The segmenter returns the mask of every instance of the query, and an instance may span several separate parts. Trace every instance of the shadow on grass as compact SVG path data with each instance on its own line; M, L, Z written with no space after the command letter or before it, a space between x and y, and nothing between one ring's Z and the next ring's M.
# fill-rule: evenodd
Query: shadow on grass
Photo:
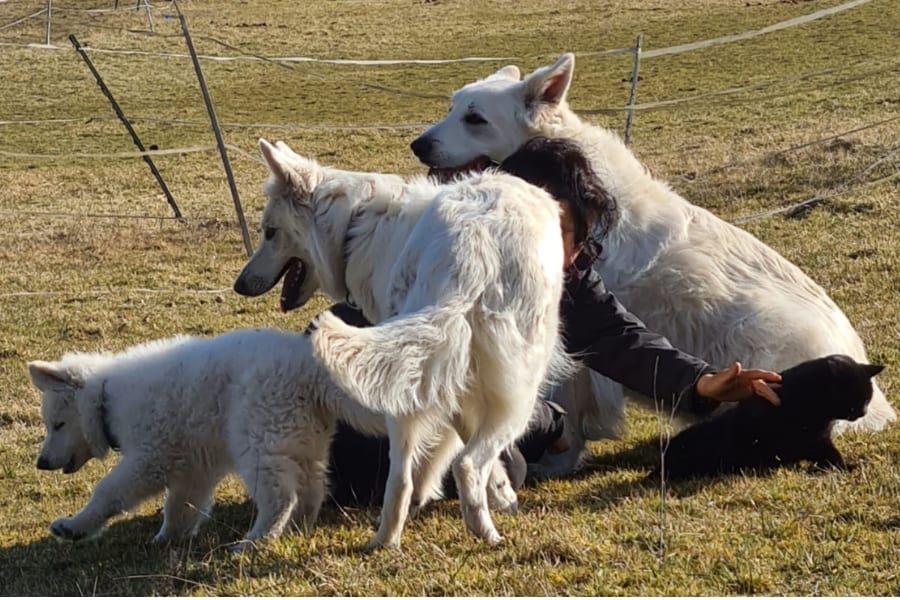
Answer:
M203 524L195 538L178 545L157 545L150 542L162 523L162 512L147 516L126 516L113 521L99 538L78 544L62 543L47 534L39 540L0 548L0 593L6 596L40 596L123 595L128 596L217 595L223 584L239 580L242 596L277 592L269 577L304 567L304 550L300 549L294 558L294 544L304 545L304 534L300 532L285 533L289 552L272 551L264 546L237 555L229 547L244 536L254 516L254 505L248 500L241 502L224 502L214 505L210 520ZM317 527L324 528L368 523L371 515L358 509L342 509L328 502L323 508Z
M658 495L660 490L660 477L655 471L659 465L660 448L658 438L648 438L611 452L603 452L588 457L581 468L565 479L577 481L598 478L601 482L577 497L574 503L597 510L603 510L619 504L622 499ZM666 480L666 494L677 497L689 497L716 483L747 477L765 478L771 475L775 469L760 469L737 473L730 473L672 481ZM820 474L821 470L807 469L812 474ZM800 465L782 468L801 469Z

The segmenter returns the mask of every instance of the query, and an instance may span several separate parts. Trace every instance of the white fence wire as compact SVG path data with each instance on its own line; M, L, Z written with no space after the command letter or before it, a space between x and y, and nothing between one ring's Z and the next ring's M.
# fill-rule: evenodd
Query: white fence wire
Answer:
M612 114L628 110L641 111L668 109L703 101L754 102L841 85L864 78L900 70L900 53L891 56L861 61L840 67L736 86L689 96L623 106L599 108L574 107L581 114ZM372 67L403 65L423 66L478 62L504 63L552 59L558 55L508 56L477 56L430 58L389 58L349 59L302 56L281 56L269 57L250 53L211 36L203 38L235 51L234 55L207 54L199 56L202 60L225 62L267 62L290 68L303 63ZM778 22L762 28L656 49L642 49L641 60L673 55L741 41L803 25L856 8L874 0L853 0L804 15ZM210 152L217 148L212 145L197 145L186 147L127 152L94 153L82 152L51 154L0 150L0 158L58 161L84 159L125 159ZM404 123L369 125L342 125L222 122L222 127L229 129L257 129L311 131L369 131L422 130L427 123ZM900 118L892 117L842 133L769 153L761 157L736 161L695 174L696 178L775 155L795 151L845 135L888 124ZM35 125L58 125L96 121L113 121L114 116L98 116L0 120L0 127ZM188 53L158 52L133 49L85 47L86 51L97 54L185 59L190 57ZM143 116L129 117L129 121L181 126L210 127L207 121ZM0 41L0 48L23 48L38 51L75 51L69 47ZM57 12L77 12L91 15L135 9L124 2L121 8L53 8ZM578 58L633 54L635 47L575 52ZM446 99L446 94L414 92L361 82L362 86L387 92ZM0 31L11 29L49 12L44 8L0 26ZM834 79L797 89L783 89L787 84L816 81L822 78L838 76L843 73L851 73L846 77ZM226 147L245 159L260 162L256 153L228 143ZM793 206L741 218L738 222L746 222L792 210ZM164 219L153 215L85 215L84 218L133 218ZM739 95L769 89L780 89L771 94L740 99ZM48 215L37 211L0 211L0 215ZM834 190L832 195L843 194L855 179ZM896 174L863 184L870 185L894 179ZM173 36L145 31L127 31L161 37ZM168 10L170 3L152 7L153 11ZM61 217L68 213L52 213Z

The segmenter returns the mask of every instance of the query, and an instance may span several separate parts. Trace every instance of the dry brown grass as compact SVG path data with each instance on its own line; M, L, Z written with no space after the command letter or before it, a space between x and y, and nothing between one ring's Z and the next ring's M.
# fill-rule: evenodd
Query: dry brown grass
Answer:
M206 334L259 325L299 329L327 303L320 298L309 310L282 316L273 297L241 299L227 289L245 259L218 156L211 152L155 159L189 221L42 216L34 212L170 214L147 169L139 160L0 158L0 388L0 516L0 594L450 594L454 595L709 594L896 594L900 528L897 427L877 435L843 437L838 443L858 469L815 476L802 470L678 486L670 491L661 526L657 488L640 483L655 455L655 417L634 411L625 440L594 445L586 470L571 480L546 482L522 491L520 515L496 517L507 543L491 550L465 535L455 502L442 502L408 527L402 551L362 555L357 550L371 534L375 511L327 511L312 537L289 537L262 550L234 556L219 546L244 532L252 513L238 484L231 480L218 494L212 522L188 548L160 549L145 544L160 523L157 501L114 523L101 541L80 547L60 546L47 537L51 519L78 510L110 463L92 464L75 476L41 473L32 468L43 431L23 363L77 349L115 348L180 332ZM651 102L833 70L817 77L636 114L633 147L643 160L689 199L731 220L835 190L898 147L900 120L786 154L773 152L900 115L897 82L899 4L876 0L841 15L738 43L643 62L637 100ZM753 29L839 3L778 1L576 2L557 5L530 0L489 2L392 0L313 3L218 1L183 3L201 54L232 53L207 35L259 54L354 58L516 56L527 71L566 50L589 51L630 45L639 31L650 49ZM226 140L253 156L258 136L285 139L298 149L337 166L411 173L422 170L406 147L416 131L327 131L300 127L426 123L442 116L447 102L379 91L366 84L442 95L504 63L376 67L204 62L204 69L222 122L285 124L295 129L227 127ZM744 226L808 271L848 313L876 359L890 365L881 383L889 397L898 396L900 355L900 252L897 179L871 187L858 184L896 173L900 160L895 154L803 220L763 219ZM0 120L76 117L81 123L0 126L0 151L58 154L132 151L131 141L116 121L87 119L112 113L75 53L0 48ZM188 59L92 55L128 115L199 121L197 125L170 125L135 119L144 143L170 148L214 143ZM95 47L185 52L177 23L156 12L157 36L127 31L146 29L143 14L130 9L92 15L62 11L89 4L58 0L54 42L65 47L68 32ZM629 57L580 58L571 103L584 110L621 106L627 96ZM264 168L257 162L232 152L237 181L251 225L258 221ZM43 6L39 1L0 2L0 25ZM4 40L40 41L44 32L38 22L0 32ZM623 113L598 115L596 122L622 130Z

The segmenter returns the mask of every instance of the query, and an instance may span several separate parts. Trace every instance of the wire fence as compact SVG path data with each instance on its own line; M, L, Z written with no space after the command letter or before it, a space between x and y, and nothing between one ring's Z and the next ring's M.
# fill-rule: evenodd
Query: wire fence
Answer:
M683 97L605 107L573 107L578 113L586 115L673 109L697 103L741 104L821 90L900 70L900 53L863 60L837 67L744 84ZM431 57L346 59L308 56L266 56L253 53L215 37L197 35L196 39L206 39L234 53L197 55L199 60L230 63L262 62L293 70L297 65L350 65L370 68L401 65L420 67L466 63L504 63L552 59L558 55ZM639 61L678 54L746 40L803 25L853 9L876 0L854 0L760 28L668 47L647 49L640 46L575 52L575 56L584 58L635 54L635 73ZM172 3L122 3L109 1L90 7L57 7L49 0L44 8L28 13L27 4L34 8L35 0L8 0L2 4L21 6L22 15L0 25L0 32L10 31L42 17L46 18L49 36L49 16L56 13L77 13L93 20L102 19L108 14L146 8L149 30L109 28L152 37L167 38L180 36L152 31L151 11L161 17L174 17ZM131 152L71 152L54 154L0 150L0 158L55 162L94 159L114 160L213 152L217 145L199 145ZM422 130L427 123L404 123L349 125L221 122L221 128L298 131L343 131L366 132ZM691 180L827 142L837 138L888 125L900 119L894 116L840 133L750 158L742 159L692 174ZM92 115L82 117L68 116L46 119L0 119L0 128L32 126L63 126L68 124L105 123L116 119L108 115ZM165 59L188 59L188 53L151 51L131 48L110 48L83 46L86 53L125 57L144 56ZM176 126L209 128L209 121L148 116L128 117L128 121ZM447 94L405 90L356 80L357 85L388 93L446 100ZM73 52L72 48L54 45L0 40L0 48L46 51ZM0 215L75 217L73 213L30 211L0 211ZM94 214L78 214L79 218L135 218L162 219L155 215ZM226 148L243 159L260 162L257 152L226 143ZM791 206L739 219L741 223L791 211ZM861 184L855 179L835 189L832 195L845 193L849 186ZM895 179L889 176L865 184L870 185ZM304 70L304 76L317 76ZM758 94L769 90L778 90L767 94Z

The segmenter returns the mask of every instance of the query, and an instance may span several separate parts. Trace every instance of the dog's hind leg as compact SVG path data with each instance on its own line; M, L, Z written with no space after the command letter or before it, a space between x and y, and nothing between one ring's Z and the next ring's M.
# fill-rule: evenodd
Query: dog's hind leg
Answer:
M159 469L138 460L125 458L105 477L98 483L88 504L78 513L72 517L58 519L51 524L50 531L55 537L70 541L80 541L98 534L108 519L118 514L131 510L148 498L162 491L165 486L164 473Z
M390 464L379 526L375 536L367 546L369 550L381 547L399 548L403 526L408 515L413 489L412 466L417 452L421 451L420 444L423 432L422 423L413 416L400 419L386 418L390 444Z
M164 518L163 525L152 541L158 543L174 541L195 535L197 528L208 516L211 509L213 494L220 477L215 474L199 470L194 471L169 483L164 506Z
M326 476L327 452L323 452L324 456L313 459L304 459L299 462L299 478L297 484L297 503L291 518L293 526L307 533L314 527L326 494ZM323 447L327 450L327 444Z
M415 518L427 503L443 496L442 484L444 475L449 468L453 460L462 448L463 444L455 430L447 428L436 445L424 452L413 471L413 492L410 511L410 517Z
M490 436L485 436L479 431L469 442L463 450L454 464L454 472L460 499L462 516L467 527L472 534L491 543L498 543L502 540L491 519L488 508L486 484L491 468L498 458L501 451L505 444L499 443Z
M285 528L297 503L297 482L299 478L299 468L296 462L289 457L282 455L262 455L258 452L251 450L242 457L237 469L257 507L257 515L251 528L246 537L247 542L278 536ZM248 543L236 545L237 550L243 549Z
M512 515L516 515L518 508L518 500L516 492L509 478L509 476L501 460L497 459L493 463L489 471L486 483L486 491L488 503L490 509L499 511Z

